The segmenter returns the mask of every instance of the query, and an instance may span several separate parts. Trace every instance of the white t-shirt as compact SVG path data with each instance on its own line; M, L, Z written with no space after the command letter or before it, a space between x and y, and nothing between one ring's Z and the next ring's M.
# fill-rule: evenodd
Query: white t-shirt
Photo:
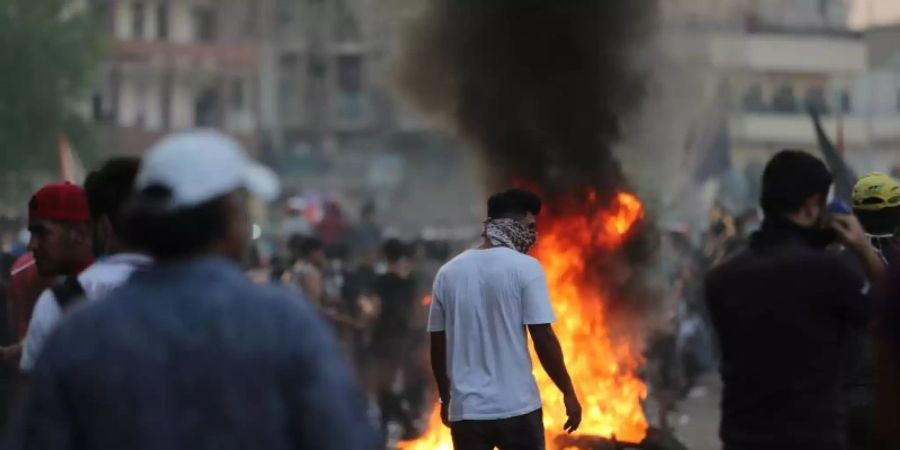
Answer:
M153 260L147 256L136 254L117 254L97 261L79 274L78 280L84 290L86 300L93 301L104 297L113 289L124 283L135 270L149 267ZM23 344L20 367L25 372L32 370L44 343L62 317L63 313L51 289L45 289L36 302Z
M527 341L526 325L553 323L556 319L550 304L545 274L540 264L535 258L504 247L473 249L460 254L442 267L435 278L428 328L430 332L445 331L447 342L447 360L451 389L449 415L450 421L504 419L529 413L541 408L541 399L533 376Z

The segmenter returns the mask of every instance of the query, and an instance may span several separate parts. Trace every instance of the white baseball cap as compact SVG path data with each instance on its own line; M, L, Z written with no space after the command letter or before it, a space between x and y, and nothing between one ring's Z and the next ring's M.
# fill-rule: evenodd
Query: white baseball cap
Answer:
M245 187L251 194L267 201L273 201L279 194L279 182L277 176L269 169L257 163L247 156L238 141L220 132L212 130L196 130L169 134L150 148L144 158L134 186L138 192L152 186L160 186L172 192L168 207L175 208L193 207Z

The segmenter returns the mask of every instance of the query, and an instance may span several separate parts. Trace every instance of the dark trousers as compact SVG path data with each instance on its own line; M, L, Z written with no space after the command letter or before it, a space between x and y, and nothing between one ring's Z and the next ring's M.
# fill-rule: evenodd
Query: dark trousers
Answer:
M492 450L496 447L500 450L545 450L544 431L542 417L542 410L539 409L531 413L506 419L492 420L467 420L451 423L451 434L455 450Z

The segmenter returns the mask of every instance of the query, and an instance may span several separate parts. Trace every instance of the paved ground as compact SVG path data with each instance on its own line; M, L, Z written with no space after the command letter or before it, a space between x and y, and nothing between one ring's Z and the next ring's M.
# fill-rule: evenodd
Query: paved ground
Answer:
M678 405L678 411L671 414L669 419L679 439L690 450L721 450L721 444L718 438L719 406L721 387L717 374L705 377L698 387L694 389L688 397ZM655 418L655 413L650 413L650 418Z

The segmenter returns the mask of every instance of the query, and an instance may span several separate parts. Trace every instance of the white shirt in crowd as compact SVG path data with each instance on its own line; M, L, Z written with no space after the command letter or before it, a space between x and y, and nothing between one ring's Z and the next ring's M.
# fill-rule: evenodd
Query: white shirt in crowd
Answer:
M131 275L134 271L148 267L153 262L150 257L137 254L117 254L98 260L79 274L77 278L85 292L86 300L93 301L103 298L113 289L123 284ZM63 313L52 290L47 288L40 296L35 305L23 344L20 367L23 371L28 372L32 370L43 346L56 324L61 320Z
M529 413L541 408L541 399L533 376L527 341L526 325L547 324L555 321L543 268L535 258L504 247L473 249L460 254L442 267L435 279L428 328L430 332L445 331L447 343L447 368L451 384L450 421L504 419Z

